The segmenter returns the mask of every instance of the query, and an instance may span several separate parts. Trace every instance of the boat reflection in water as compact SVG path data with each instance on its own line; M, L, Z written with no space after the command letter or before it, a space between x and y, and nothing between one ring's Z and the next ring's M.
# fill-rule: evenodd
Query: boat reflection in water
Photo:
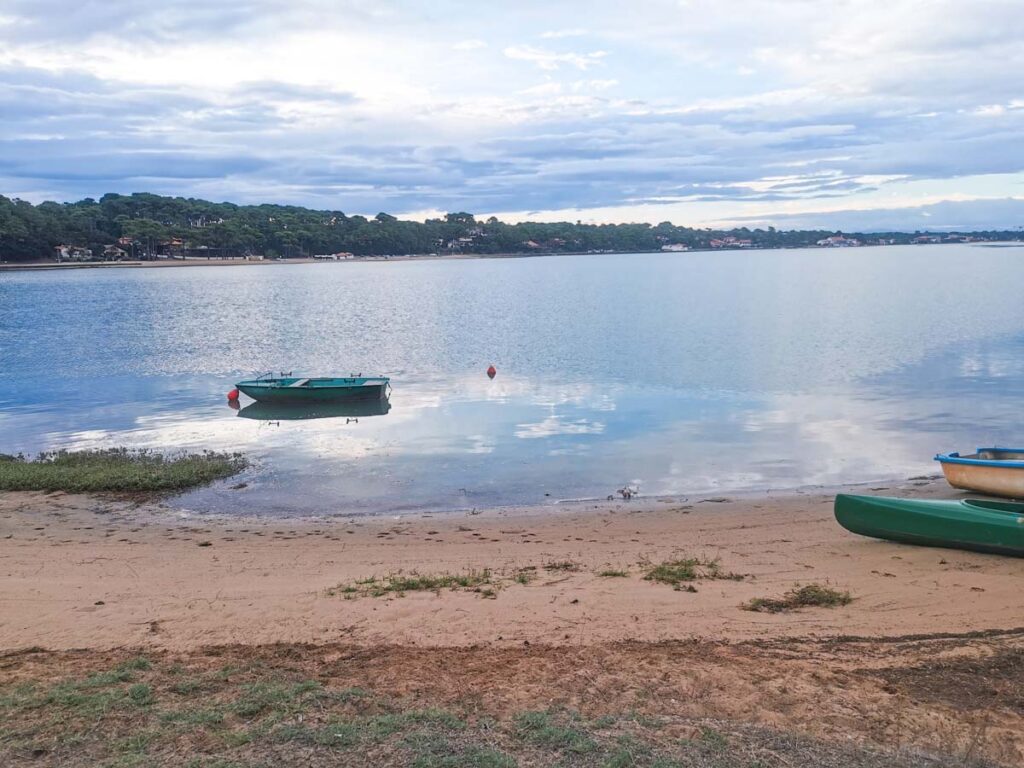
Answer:
M286 405L277 403L254 402L237 411L237 416L262 421L285 421L336 418L356 419L366 417L386 415L390 409L390 402L387 398L344 401Z

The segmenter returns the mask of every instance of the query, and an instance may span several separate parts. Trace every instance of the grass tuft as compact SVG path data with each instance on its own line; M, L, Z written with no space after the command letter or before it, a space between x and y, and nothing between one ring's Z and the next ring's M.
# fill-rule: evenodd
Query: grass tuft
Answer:
M553 572L573 572L578 571L580 567L578 563L566 560L567 561L553 561L545 563L543 567L545 570Z
M373 578L359 580L351 584L340 585L327 591L329 596L341 595L350 598L363 596L380 597L392 594L401 596L408 592L424 591L437 592L444 590L467 590L474 591L485 597L494 597L496 593L488 586L494 584L490 569L479 571L473 570L460 574L443 573L434 575L414 573L390 575L380 580Z
M709 560L705 558L683 558L675 560L666 561L649 568L644 575L645 580L668 584L681 591L696 591L689 582L705 579L712 580L744 580L744 575L723 571L717 559Z
M30 459L20 455L0 461L0 491L62 491L72 493L108 492L117 493L154 493L181 490L206 484L235 474L247 465L241 454L215 452L164 454L143 450L130 450L125 447L99 450L47 452Z
M790 611L805 607L833 607L844 606L850 603L853 599L848 591L841 592L826 586L815 584L811 584L789 590L781 599L769 598L754 598L741 606L744 610L774 613Z
M553 710L521 712L515 718L515 723L521 736L530 743L550 749L573 754L584 754L595 750L599 747L590 735L580 728L571 715L563 715Z
M597 575L600 577L609 578L624 578L629 576L628 570L608 569L600 571Z

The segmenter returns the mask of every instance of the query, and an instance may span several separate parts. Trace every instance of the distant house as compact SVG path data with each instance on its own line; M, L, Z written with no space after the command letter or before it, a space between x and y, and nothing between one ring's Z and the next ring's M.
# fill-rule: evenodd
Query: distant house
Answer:
M117 245L112 244L104 246L103 257L106 260L123 260L129 258L129 253Z
M522 243L526 248L532 249L538 249L542 247L540 244L532 240L529 240Z
M751 239L741 239L734 236L726 236L720 239L713 239L709 242L712 248L743 248L752 247L753 243Z
M327 254L316 254L312 257L317 260L328 261L337 261L350 259L354 258L354 254L350 252L337 252L339 253Z
M912 244L927 244L940 243L942 240L941 236L926 234L924 235L920 235L912 239Z
M817 246L828 247L856 247L861 245L860 241L854 238L847 238L841 234L837 234L817 241Z
M92 250L81 246L58 245L54 248L57 252L58 261L90 261L94 258Z
M666 244L661 246L661 250L667 252L681 252L689 250L689 246L681 243L672 243L670 244Z
M175 258L183 258L185 249L184 241L180 238L170 238L172 239L163 241L157 244L156 253L159 256Z
M203 228L210 225L223 223L224 219L219 217L217 218L209 218L205 215L201 215L197 216L190 216L188 220L190 228Z

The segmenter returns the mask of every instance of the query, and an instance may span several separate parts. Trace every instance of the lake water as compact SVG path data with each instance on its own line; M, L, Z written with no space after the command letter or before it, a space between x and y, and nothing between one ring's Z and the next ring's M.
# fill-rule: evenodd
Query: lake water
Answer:
M930 458L939 451L1024 442L1020 421L1024 395L1024 249L950 245L851 249L551 257L522 259L0 273L0 452L109 446L240 450L254 459L242 491L223 483L181 497L188 509L276 514L392 512L605 497L628 482L652 496L877 480L939 471ZM390 410L380 415L299 420L258 420L228 408L224 395L238 378L273 369L315 374L381 373L393 377ZM484 372L492 362L499 372L492 382Z

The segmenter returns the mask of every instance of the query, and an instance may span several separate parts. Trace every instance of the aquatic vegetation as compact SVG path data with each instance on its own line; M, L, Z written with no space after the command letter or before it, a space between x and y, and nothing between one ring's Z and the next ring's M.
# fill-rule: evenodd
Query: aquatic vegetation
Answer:
M115 493L156 493L182 490L203 485L235 474L246 466L246 459L239 453L209 452L164 454L143 449L112 448L98 450L45 452L33 458L4 455L0 460L0 491L62 491L72 493L106 492Z

